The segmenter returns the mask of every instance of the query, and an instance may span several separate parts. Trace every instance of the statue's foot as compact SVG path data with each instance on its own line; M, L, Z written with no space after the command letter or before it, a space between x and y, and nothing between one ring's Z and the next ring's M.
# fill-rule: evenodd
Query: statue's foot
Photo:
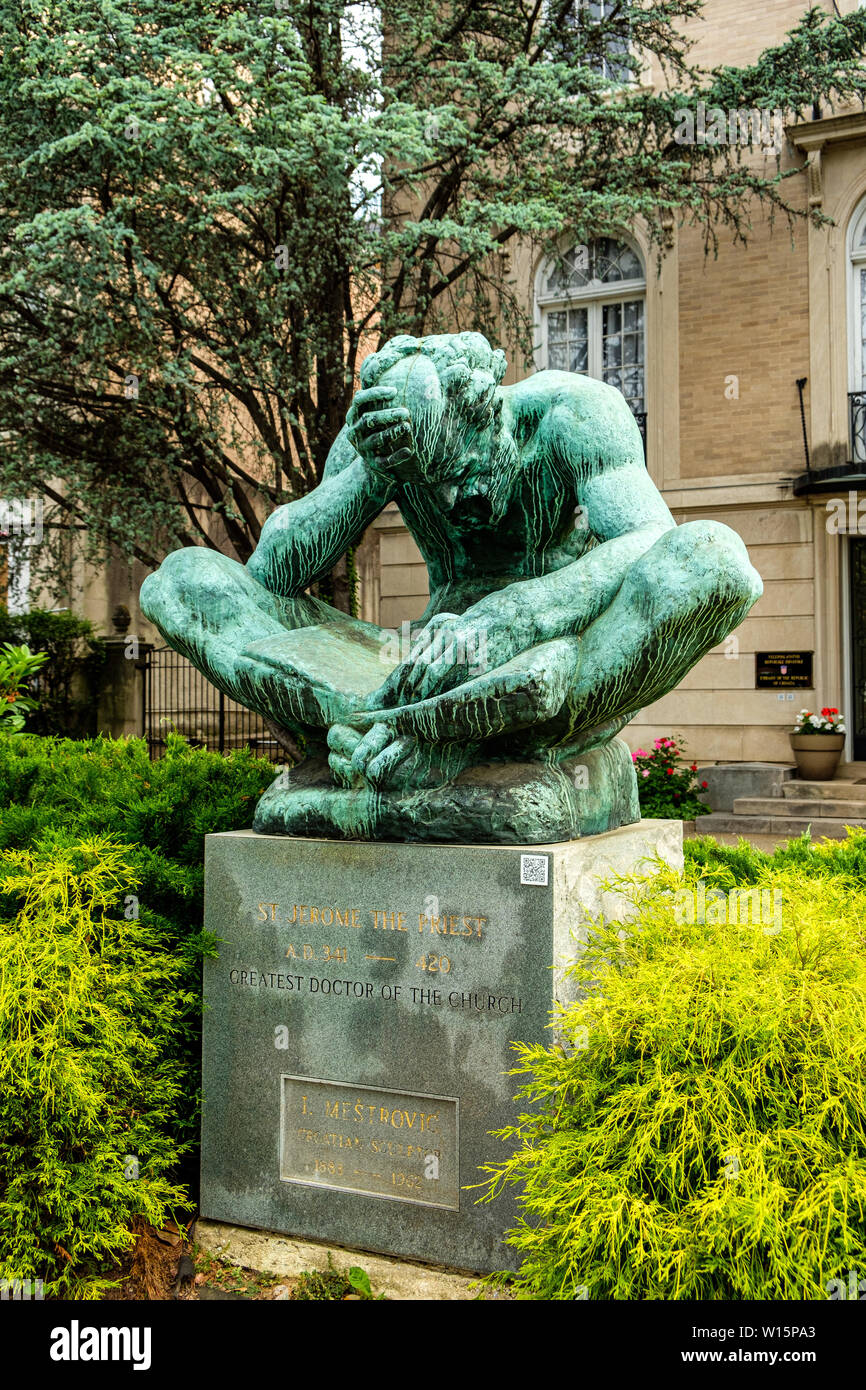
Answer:
M628 745L618 739L560 764L527 760L475 762L436 786L376 786L353 772L352 785L338 785L324 756L312 757L278 778L259 801L252 828L261 833L320 838L510 844L556 843L605 831L640 820L635 771Z

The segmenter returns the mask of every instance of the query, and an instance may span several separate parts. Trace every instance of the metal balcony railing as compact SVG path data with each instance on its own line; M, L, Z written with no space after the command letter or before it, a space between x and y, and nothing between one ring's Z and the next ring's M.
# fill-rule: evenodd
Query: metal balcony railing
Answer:
M849 432L850 454L851 461L861 463L866 462L866 391L848 392L849 410Z
M801 496L831 493L841 486L862 487L866 484L866 390L848 392L848 415L849 437L847 460L817 467L810 466L809 448L806 448L806 471L791 479L794 496ZM840 451L833 448L832 453L838 457Z

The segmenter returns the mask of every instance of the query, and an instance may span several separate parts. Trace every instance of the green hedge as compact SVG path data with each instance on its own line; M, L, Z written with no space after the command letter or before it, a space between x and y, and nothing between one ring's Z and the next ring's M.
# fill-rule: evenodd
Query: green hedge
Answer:
M96 837L122 855L131 884L120 907L125 921L136 922L159 943L175 965L177 994L170 1030L162 1037L164 1061L178 1067L180 1093L165 1124L179 1157L187 1157L175 1174L195 1187L200 1095L201 959L211 946L203 932L203 837L207 832L249 827L255 802L275 775L271 764L243 749L228 756L190 747L179 735L169 735L165 757L151 762L143 740L73 740L22 736L0 740L0 850L33 851L43 863L60 862L85 840ZM157 995L144 995L143 1005L156 1011L162 1006ZM45 932L53 933L52 919L46 917ZM0 1145L10 1138L0 1129Z
M189 1201L171 1177L184 1145L177 1139L186 1102L185 1066L176 1044L185 1019L196 1006L194 994L183 986L184 969L157 917L145 910L129 918L127 905L140 886L125 851L98 836L63 846L50 841L33 850L7 850L0 854L0 1240L0 1278L43 1282L45 1296L98 1297L107 1285L101 1271L134 1243L130 1228L137 1218L160 1224Z
M741 836L736 847L720 845L712 836L695 837L684 840L685 859L723 888L757 884L774 868L799 870L810 877L844 879L855 893L866 886L866 834L851 829L845 839L813 841L808 830L800 836L777 846L773 852L761 851Z
M582 999L560 1016L562 1047L517 1047L528 1112L503 1136L516 1153L491 1169L491 1197L505 1184L515 1185L524 1220L508 1239L523 1257L516 1287L520 1297L542 1299L826 1299L854 1271L866 1271L866 888L863 874L866 834L852 831L843 844L817 848L800 839L772 857L750 849L725 850L707 839L691 846L682 876L664 868L656 878L631 881L633 920L596 924L588 949L571 971ZM739 886L768 894L756 924L738 901L728 895Z

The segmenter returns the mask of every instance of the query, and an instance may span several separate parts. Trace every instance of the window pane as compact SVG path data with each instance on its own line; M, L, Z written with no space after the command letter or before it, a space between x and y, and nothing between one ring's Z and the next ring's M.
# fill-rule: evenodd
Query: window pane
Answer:
M622 391L633 411L643 412L645 387L644 299L602 303L592 311L587 305L572 305L557 309L542 311L546 319L547 368L587 374L591 362L599 361L601 380ZM590 324L596 337L590 343Z
M622 306L617 304L603 306L603 332L605 336L612 333L619 333L621 329L622 310Z
M549 369L578 372L585 372L588 367L588 311L585 307L576 309L552 311L547 314L548 330L548 365Z
M588 312L586 308L569 311L569 343L571 351L570 364L570 370L578 372L586 372L588 368Z
M866 269L860 268L860 327L861 335L860 354L861 390L866 389Z
M563 371L568 370L567 352L567 348L565 344L556 344L550 343L548 349L548 364L550 369Z
M581 288L588 283L590 268L589 248L585 245L579 244L566 251L553 266L547 278L546 289L548 293L557 294L569 289Z
M624 280L643 279L644 273L642 264L638 256L625 244L609 238L601 238L595 244L596 277L602 282L609 283Z
M643 401L644 394L643 379L643 372L639 369L625 371L622 389L633 409L640 411L644 410Z
M545 281L545 293L561 295L579 289L591 284L616 283L625 280L644 280L644 269L640 257L626 244L611 238L598 238L588 244L575 244L550 264Z
M619 304L602 305L602 349L603 379L623 392L633 411L644 411L644 361L643 300L634 300ZM629 331L619 331L622 324L628 325Z
M623 307L623 326L626 331L635 331L643 328L643 300L628 301Z
M548 332L550 341L564 339L566 335L566 324L567 316L565 311L556 311L548 314Z
M593 56L588 58L589 65L593 71L598 72L612 81L627 82L633 80L632 70L622 59L628 56L630 45L629 40L625 35L618 37L611 37L607 39L605 55L601 57ZM612 13L613 5L610 0L575 0L571 15L582 10L596 23Z
M571 357L569 368L572 372L576 372L585 373L588 368L588 343L585 337L582 342L572 342L571 347Z

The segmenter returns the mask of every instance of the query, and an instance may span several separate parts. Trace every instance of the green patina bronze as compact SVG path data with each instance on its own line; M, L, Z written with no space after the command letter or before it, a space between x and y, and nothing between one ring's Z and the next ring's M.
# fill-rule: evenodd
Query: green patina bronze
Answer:
M740 537L722 524L702 520L678 526L646 472L639 430L620 392L584 375L544 370L511 387L501 387L506 358L477 333L395 338L362 364L362 386L328 458L323 481L312 493L272 513L246 567L205 547L174 551L142 586L141 606L171 646L185 655L223 692L306 741L307 759L277 779L256 807L255 830L298 836L491 843L546 843L604 831L640 819L632 757L617 733L638 711L671 690L697 661L740 623L763 590ZM342 614L304 591L331 568L393 498L428 564L431 598L404 651L396 634Z

